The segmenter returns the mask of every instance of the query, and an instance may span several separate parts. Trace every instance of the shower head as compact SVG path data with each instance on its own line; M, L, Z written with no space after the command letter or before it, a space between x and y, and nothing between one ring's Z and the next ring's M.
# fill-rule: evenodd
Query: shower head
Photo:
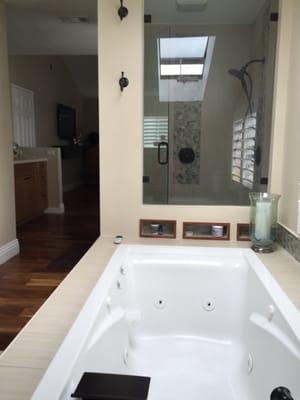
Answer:
M248 97L248 89L247 84L245 78L245 77L248 76L247 70L246 72L243 68L240 70L234 69L230 69L228 72L229 74L235 78L236 78L240 81L243 88L245 92L247 97Z
M264 63L265 61L265 59L253 59L246 63L240 70L234 69L230 69L228 72L229 74L238 79L242 81L245 79L245 75L247 74L247 69L251 64L256 63Z
M261 59L253 59L251 60L242 67L242 70L246 71L248 67L252 64L256 63L260 63L264 64L265 62L265 58Z
M236 78L240 80L243 80L244 78L244 73L242 70L232 69L231 69L227 72L231 75Z
M234 69L232 69L228 70L228 73L235 78L236 78L240 81L248 101L248 108L246 114L247 115L249 111L252 113L252 89L253 87L252 78L250 74L247 70L247 69L251 64L258 63L265 63L265 59L253 59L246 63L240 70ZM249 88L248 86L249 83Z

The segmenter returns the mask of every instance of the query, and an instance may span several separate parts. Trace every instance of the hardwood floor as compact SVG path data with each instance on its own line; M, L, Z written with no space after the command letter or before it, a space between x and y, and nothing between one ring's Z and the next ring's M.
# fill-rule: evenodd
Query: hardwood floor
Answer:
M0 350L4 350L12 340L75 265L99 235L99 205L98 187L88 186L65 194L64 202L66 211L64 215L44 215L19 227L17 234L20 244L20 255L15 257L0 267Z

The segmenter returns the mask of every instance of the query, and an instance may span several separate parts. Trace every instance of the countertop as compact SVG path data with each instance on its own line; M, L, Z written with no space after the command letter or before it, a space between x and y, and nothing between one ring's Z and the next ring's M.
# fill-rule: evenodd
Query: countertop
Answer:
M74 268L10 345L0 358L0 400L22 400L29 399L40 381L50 362L66 335L88 296L117 246L113 244L112 237L104 237L97 240L90 249ZM295 305L300 311L300 264L279 245L274 253L259 255L260 258ZM141 239L137 240L124 240L124 244L147 244L219 247L249 247L249 243L215 243L203 241L202 243L189 241L165 239L159 242L149 239Z
M46 162L49 160L46 158L39 158L37 159L20 159L14 160L14 164L16 165L21 164L33 163L40 162Z

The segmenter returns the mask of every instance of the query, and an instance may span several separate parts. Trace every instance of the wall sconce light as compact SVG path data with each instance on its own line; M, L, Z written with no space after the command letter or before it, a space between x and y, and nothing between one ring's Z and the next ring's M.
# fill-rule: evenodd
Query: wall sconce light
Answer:
M128 13L128 9L123 5L123 0L120 0L121 5L119 9L118 10L118 14L121 20L122 21L126 16L127 18Z
M124 75L124 72L122 72L122 75L119 81L120 88L123 93L124 88L126 88L129 84L129 82L128 77L127 79Z

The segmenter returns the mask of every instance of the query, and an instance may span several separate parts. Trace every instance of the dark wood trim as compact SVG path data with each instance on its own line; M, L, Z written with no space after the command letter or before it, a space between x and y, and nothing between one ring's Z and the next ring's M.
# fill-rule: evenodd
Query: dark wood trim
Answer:
M238 223L237 226L237 241L251 241L250 236L250 225L245 223ZM248 228L249 230L249 236L246 237L241 234L241 229L244 228Z
M163 239L176 239L177 233L177 221L175 220L147 219L140 219L139 224L139 236L142 237L146 238ZM145 224L150 224L148 223L157 224L171 224L173 227L173 234L171 235L157 235L147 234L143 233L143 228Z
M230 239L230 223L214 222L183 222L183 233L182 235L183 239L198 240L210 240L225 241L229 241ZM185 232L187 225L204 226L220 225L222 226L226 229L226 233L224 236L220 237L215 237L211 235L196 236L190 237L189 236L185 236Z

